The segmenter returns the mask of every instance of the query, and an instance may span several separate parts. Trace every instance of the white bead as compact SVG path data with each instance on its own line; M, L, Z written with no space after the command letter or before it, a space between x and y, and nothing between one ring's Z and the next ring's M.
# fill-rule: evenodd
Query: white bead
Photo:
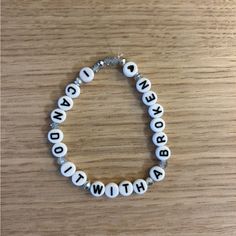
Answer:
M151 88L151 82L146 78L143 78L139 79L136 83L136 88L140 93L144 93L148 92Z
M165 176L165 172L163 168L162 170L162 168L158 166L155 166L151 168L149 172L150 177L156 182L162 181L163 180Z
M142 179L137 179L133 184L133 188L135 193L140 194L142 194L146 192L148 187L146 181Z
M169 159L171 155L171 153L170 149L166 146L161 146L163 147L158 147L155 152L157 158L162 161L165 161Z
M66 162L62 164L60 170L62 175L66 177L70 177L74 174L76 170L76 165L75 167L74 163L70 162Z
M155 145L160 147L161 146L167 145L166 144L168 140L168 139L167 135L163 132L157 132L159 133L155 133L152 138L152 140Z
M93 183L92 184L90 188L90 191L93 196L98 197L102 196L104 194L105 190L105 186L102 182L98 181L97 181Z
M70 110L73 106L73 100L68 96L63 96L59 98L58 103L58 107L63 110L66 111Z
M87 67L85 67L81 69L79 75L80 79L84 82L86 83L91 82L94 78L94 72L91 68Z
M149 115L153 118L157 118L161 117L164 113L164 108L159 104L157 103L149 107L148 111Z
M48 133L48 138L49 142L54 143L58 143L62 141L64 137L64 136L63 132L59 129L51 129Z
M110 198L114 198L118 196L119 192L119 188L117 184L115 183L111 183L107 184L105 188L105 192L106 196Z
M124 181L120 183L119 186L119 190L120 194L124 196L128 196L132 194L133 190L133 186L131 182L127 181Z
M65 89L65 92L67 96L73 99L79 97L80 93L80 87L77 85L73 83L69 84L68 84Z
M53 156L60 158L58 157L64 157L67 153L67 146L63 143L57 143L53 145L52 148L52 152Z
M134 75L138 73L138 68L136 64L137 63L131 62L126 63L123 67L123 72L126 77L134 77Z
M56 109L54 109L51 113L51 120L56 123L61 123L65 121L66 119L66 115L65 111L58 108Z
M142 97L142 99L143 103L147 106L151 106L155 104L157 100L157 96L155 92L151 91L147 91L149 92L144 93Z
M153 119L150 123L150 127L153 132L157 132L158 133L164 130L165 128L165 121L163 119L159 118L157 118Z
M71 181L72 179L72 183L77 186L81 186L85 184L87 180L87 176L85 172L83 171L76 171L73 175Z

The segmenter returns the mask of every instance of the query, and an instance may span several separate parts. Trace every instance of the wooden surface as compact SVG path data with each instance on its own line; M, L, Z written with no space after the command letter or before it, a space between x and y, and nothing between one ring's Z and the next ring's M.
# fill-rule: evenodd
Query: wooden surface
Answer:
M236 232L236 1L140 1L65 1L61 0L49 1L30 1L2 0L2 192L2 236L75 235L101 235L208 236L234 236ZM138 63L140 71L152 81L154 91L158 92L160 102L165 108L166 133L169 137L169 146L173 153L167 169L167 176L164 182L155 185L143 196L135 196L110 200L105 198L95 199L85 192L75 188L57 172L57 167L50 154L46 136L49 126L49 112L54 108L58 97L63 94L64 87L81 67L92 65L96 60L109 55L116 55L119 50L129 59ZM151 142L151 133L148 128L149 120L135 90L133 81L125 79L117 69L107 69L96 75L96 80L82 88L80 99L75 102L73 112L68 113L68 119L62 128L65 134L65 142L69 148L69 159L86 171L92 180L100 179L105 183L127 179L133 180L145 176L149 168L155 163L154 148Z

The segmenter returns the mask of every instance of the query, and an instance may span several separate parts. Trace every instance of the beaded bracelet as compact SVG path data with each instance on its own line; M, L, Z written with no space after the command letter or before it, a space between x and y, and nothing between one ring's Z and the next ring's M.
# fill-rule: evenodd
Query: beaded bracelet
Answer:
M157 96L155 92L151 91L151 83L148 79L143 77L138 71L137 65L133 62L128 62L122 57L119 56L115 57L108 57L95 63L92 67L93 68L85 67L81 69L74 82L67 85L65 89L65 95L59 98L57 105L59 106L51 112L51 129L48 133L48 141L53 144L52 149L52 154L57 160L57 162L60 166L60 171L63 176L70 177L73 184L89 191L93 196L98 197L102 196L105 192L106 197L114 198L119 195L126 196L130 196L133 192L137 194L142 194L146 192L149 186L156 182L162 181L165 176L165 168L167 165L167 161L171 154L170 149L166 146L167 142L167 136L163 131L165 127L165 123L161 116L163 115L164 111L163 107L157 103ZM118 185L112 182L105 185L100 181L91 182L84 171L80 170L76 170L75 164L67 160L66 161L67 147L62 141L64 136L63 132L59 128L59 124L63 123L66 119L66 111L69 111L73 106L73 99L78 98L80 94L80 88L82 84L91 82L94 78L94 74L98 72L101 69L107 66L115 66L118 65L123 67L123 74L127 77L136 79L136 88L142 95L142 101L148 108L148 113L151 118L150 127L154 133L152 139L153 143L157 146L155 153L158 163L149 170L149 176L145 179L138 179L131 183L130 181L124 180Z

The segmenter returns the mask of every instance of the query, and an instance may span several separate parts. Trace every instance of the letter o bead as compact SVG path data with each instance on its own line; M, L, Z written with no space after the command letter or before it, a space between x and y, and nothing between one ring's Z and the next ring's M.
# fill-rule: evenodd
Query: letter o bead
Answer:
M165 128L165 121L163 119L159 118L157 118L153 119L150 123L150 127L153 132L157 132L158 133L164 130Z
M76 170L76 165L75 167L74 163L70 162L66 162L62 164L60 170L62 175L66 177L70 177L74 174Z
M67 146L63 143L57 143L53 145L52 148L52 152L53 156L58 157L56 158L60 158L66 156L67 152Z
M90 191L93 196L98 197L102 196L104 194L105 190L105 186L102 182L98 181L96 181L93 183L92 184L90 188Z
M117 184L115 183L110 183L106 185L105 190L105 195L110 198L114 198L118 196L119 192L119 188Z
M63 132L59 129L51 129L48 133L48 138L49 142L53 143L56 144L54 143L59 143L63 140L64 136Z
M165 172L163 168L162 170L162 168L158 166L155 166L151 168L149 172L150 177L156 182L162 181L163 180L165 176Z
M80 87L77 85L73 83L69 84L68 84L65 89L65 92L67 96L73 99L79 97L80 93Z
M161 146L163 147L158 147L155 152L157 158L162 161L165 161L169 159L171 155L171 153L170 149L166 146Z
M81 186L85 184L87 180L87 176L85 172L83 171L76 171L72 176L72 178L71 179L73 184L77 186Z
M124 181L120 183L119 186L119 191L122 196L128 196L132 194L133 190L133 186L131 182L127 181Z
M147 191L148 185L147 187L147 182L145 180L141 179L136 179L138 180L134 181L133 186L134 192L138 194L143 194Z

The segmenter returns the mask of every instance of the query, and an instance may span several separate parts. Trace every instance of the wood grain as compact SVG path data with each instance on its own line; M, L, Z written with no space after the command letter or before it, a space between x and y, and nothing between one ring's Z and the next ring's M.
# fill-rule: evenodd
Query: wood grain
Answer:
M74 0L34 1L2 0L2 174L1 178L2 190L2 236L81 235L132 235L227 236L236 235L236 60L236 1L209 0L191 1L182 0L176 1L112 1L78 1ZM165 181L152 187L144 196L133 196L125 199L120 197L110 201L105 198L95 199L85 192L72 187L68 180L60 176L50 154L46 136L49 126L49 113L55 106L57 98L62 95L64 87L81 67L92 65L96 60L109 55L116 55L119 51L124 53L125 57L136 62L144 75L151 79L153 88L159 94L159 101L165 108L166 133L169 137L169 146L173 153L168 167ZM151 133L148 128L149 120L137 94L132 81L125 79L119 71L114 69L107 69L98 74L93 82L83 88L80 99L75 102L73 112L68 113L68 119L62 128L65 134L65 142L69 148L69 158L88 173L92 180L100 179L105 183L127 179L133 180L139 177L145 177L149 168L155 163L154 148L151 142Z

